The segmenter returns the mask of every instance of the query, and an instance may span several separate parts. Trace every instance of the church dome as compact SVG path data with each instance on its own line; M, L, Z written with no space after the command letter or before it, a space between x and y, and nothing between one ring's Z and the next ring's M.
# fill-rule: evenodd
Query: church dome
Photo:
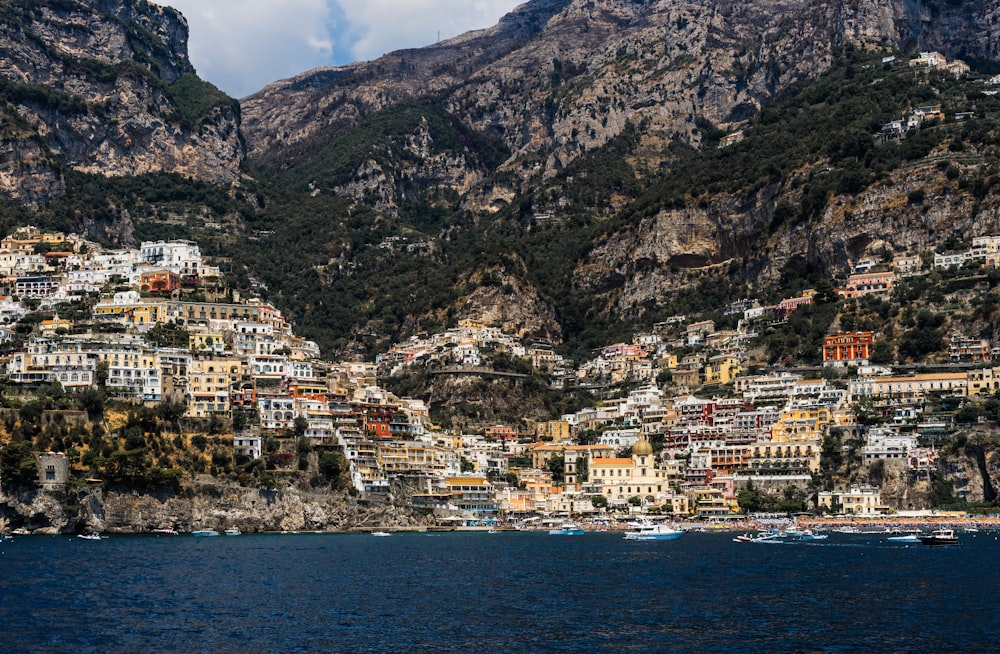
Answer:
M636 456L648 456L653 454L653 450L651 444L645 438L641 438L633 445L632 454Z

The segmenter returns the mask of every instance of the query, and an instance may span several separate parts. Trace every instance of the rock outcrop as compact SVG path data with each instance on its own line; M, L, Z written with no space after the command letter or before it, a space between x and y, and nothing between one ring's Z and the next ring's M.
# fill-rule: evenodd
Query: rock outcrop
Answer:
M208 478L186 484L180 493L113 492L97 490L85 491L73 497L76 507L70 510L53 495L35 491L0 497L0 532L7 533L15 529L23 529L35 534L57 534L91 532L124 533L148 533L164 525L171 525L180 532L235 527L246 533L293 531L345 531L376 528L409 528L432 525L433 519L406 506L397 505L383 499L359 500L340 494L315 492L292 488L281 490L250 489Z

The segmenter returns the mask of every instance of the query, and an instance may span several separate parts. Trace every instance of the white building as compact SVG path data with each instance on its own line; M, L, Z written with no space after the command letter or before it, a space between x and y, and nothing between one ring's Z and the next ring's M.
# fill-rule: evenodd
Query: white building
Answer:
M183 276L199 276L202 272L202 263L200 250L197 244L190 241L176 240L170 241L142 242L140 249L140 259L142 263L169 270Z

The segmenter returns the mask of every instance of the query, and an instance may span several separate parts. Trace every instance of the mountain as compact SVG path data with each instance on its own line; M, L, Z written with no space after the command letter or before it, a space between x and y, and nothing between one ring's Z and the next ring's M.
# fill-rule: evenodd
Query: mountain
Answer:
M3 58L0 62L0 195L21 203L39 204L61 196L65 191L65 171L120 177L169 172L212 183L227 184L236 181L244 154L237 103L197 77L187 57L187 23L177 11L140 0L10 0L0 4Z
M492 28L350 66L318 69L270 85L237 104L197 77L186 58L186 24L176 12L137 0L25 0L1 4L3 120L0 143L0 181L10 202L0 205L0 223L25 222L80 229L107 239L198 238L207 254L220 257L233 284L265 294L328 352L369 354L399 339L471 317L526 338L566 344L577 354L673 314L719 311L726 301L746 295L779 296L845 273L858 258L924 251L1000 228L997 133L1000 105L983 80L1000 69L1000 0L759 0L534 0L515 9ZM942 110L906 138L875 145L882 126L928 104ZM973 67L963 74L908 64L912 54L930 50Z
M298 162L375 112L414 98L433 97L471 129L503 140L512 153L502 167L526 179L556 173L581 154L604 145L631 125L643 124L644 145L658 149L675 140L697 145L701 140L696 121L703 118L723 127L743 122L790 85L828 70L836 51L846 45L915 51L939 50L947 56L996 61L1000 52L992 27L1000 12L997 2L882 0L876 2L797 0L767 0L751 3L728 0L535 0L521 6L490 29L474 32L422 49L395 52L373 62L319 69L273 84L241 102L250 157L270 167Z
M320 288L369 299L352 305L351 317L324 318L314 302L293 313L307 322L325 320L340 333L380 333L397 337L453 319L466 305L472 273L501 269L535 297L554 319L518 329L523 335L594 343L673 312L708 309L749 286L773 287L820 273L844 273L851 261L868 254L931 248L950 236L991 229L995 201L969 196L968 188L989 183L989 151L963 140L959 176L942 185L941 157L930 152L947 138L933 135L876 151L871 136L918 104L947 102L952 112L972 111L985 121L993 120L992 99L906 65L909 54L932 49L992 73L1000 56L993 25L1000 14L1000 3L947 0L858 2L543 0L524 4L492 27L421 49L396 52L375 61L313 71L270 85L241 102L250 163L287 193L286 205L271 207L288 240L304 228L296 197L317 205L327 199L332 216L350 207L360 231L338 230L310 218L313 242L340 243L309 262ZM523 295L491 296L492 305L520 305ZM719 138L743 132L745 142L720 150ZM454 290L426 293L427 275ZM388 238L403 238L409 253L387 248ZM881 58L895 54L899 64L882 69ZM898 202L919 190L925 203ZM270 275L271 287L282 288L281 275ZM377 223L380 236L363 230Z

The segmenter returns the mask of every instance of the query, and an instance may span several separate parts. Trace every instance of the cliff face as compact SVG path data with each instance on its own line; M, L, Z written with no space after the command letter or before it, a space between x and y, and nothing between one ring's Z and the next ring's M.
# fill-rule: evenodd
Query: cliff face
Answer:
M908 51L935 48L948 55L995 59L1000 55L1000 39L990 27L1000 14L997 1L967 5L899 0L822 2L817 0L767 0L751 3L728 0L533 0L515 10L493 28L465 35L427 48L393 53L375 61L331 69L319 69L273 84L241 101L251 159L261 162L292 161L309 154L309 141L325 133L347 131L368 114L412 97L433 95L474 130L502 138L513 152L506 166L524 177L557 172L582 153L607 143L630 123L644 126L645 139L651 147L679 136L697 145L696 115L721 125L741 122L789 85L827 69L836 49L844 45L895 47ZM530 167L513 165L531 158Z
M14 0L0 7L2 57L0 64L0 193L21 203L37 203L59 195L63 189L60 171L64 167L83 172L116 176L172 171L204 181L227 183L234 181L245 152L239 132L239 107L214 88L198 80L187 58L187 23L176 11L140 0L69 0L62 2L34 2Z

